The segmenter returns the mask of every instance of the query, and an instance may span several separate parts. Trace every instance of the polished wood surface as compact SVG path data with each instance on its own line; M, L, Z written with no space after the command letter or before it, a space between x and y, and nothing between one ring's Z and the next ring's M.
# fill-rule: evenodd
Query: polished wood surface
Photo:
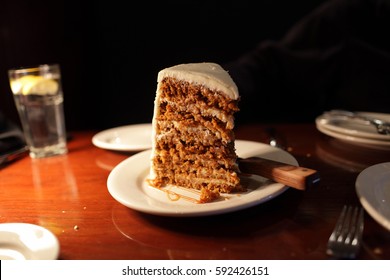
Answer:
M368 166L390 160L390 152L349 145L319 133L313 124L288 124L282 125L247 125L237 127L236 138L268 143L268 133L270 126L279 135L286 150L296 158L300 165L317 170L321 177L320 183L303 191L291 188L280 195L266 202L248 209L221 215L191 218L153 216L127 208L112 198L107 189L107 179L113 167L133 154L105 150L95 147L90 140L97 131L73 132L68 155L35 160L27 156L0 167L0 222L23 222L41 225L52 231L58 238L61 246L59 259L329 259L325 252L328 238L345 203L360 204L354 187L358 174ZM390 233L365 213L364 244L359 259L390 259Z

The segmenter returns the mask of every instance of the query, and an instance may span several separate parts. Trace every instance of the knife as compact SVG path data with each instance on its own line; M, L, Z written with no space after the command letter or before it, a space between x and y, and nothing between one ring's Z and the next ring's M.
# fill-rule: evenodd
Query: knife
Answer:
M0 165L4 164L2 163L7 163L15 160L24 156L28 154L29 148L28 150L27 146L13 151L11 151L3 155L0 155Z
M304 190L307 188L317 184L320 180L320 177L318 171L305 167L296 166L289 164L268 159L264 158L256 157L251 157L249 158L238 158L237 162L239 167L239 169L242 173L259 175L260 176L270 179L274 181L299 190Z

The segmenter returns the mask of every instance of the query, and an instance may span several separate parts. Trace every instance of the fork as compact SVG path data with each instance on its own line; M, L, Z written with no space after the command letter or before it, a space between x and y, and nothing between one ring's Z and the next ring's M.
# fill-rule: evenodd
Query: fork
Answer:
M364 226L364 210L360 207L356 207L344 205L344 206L333 231L330 236L328 241L327 248L327 253L335 258L340 259L355 259L361 247L361 243Z

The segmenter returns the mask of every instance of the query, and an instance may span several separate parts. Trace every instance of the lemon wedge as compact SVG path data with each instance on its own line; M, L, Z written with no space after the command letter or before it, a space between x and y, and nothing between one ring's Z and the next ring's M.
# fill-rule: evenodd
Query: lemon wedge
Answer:
M55 80L46 78L39 76L27 75L15 80L11 81L11 88L14 94L18 94L22 93L23 95L34 94L42 95L51 94L55 94L58 89L58 84Z

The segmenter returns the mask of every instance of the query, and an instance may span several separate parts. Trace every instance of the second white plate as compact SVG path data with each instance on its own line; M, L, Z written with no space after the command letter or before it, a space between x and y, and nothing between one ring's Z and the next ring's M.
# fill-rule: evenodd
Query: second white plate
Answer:
M315 121L317 125L329 131L345 136L349 136L353 138L366 140L381 141L385 141L390 142L390 135L379 134L374 126L372 125L363 124L358 121L350 120L346 118L335 116L329 116L325 114L317 117ZM390 122L390 116L389 114L369 112L357 112L361 115L365 117L376 118L389 122Z
M390 149L390 141L377 140L375 139L361 137L345 134L331 130L324 126L318 123L316 125L318 130L327 135L335 138L341 140L345 141L349 143L361 146L377 149L386 150Z
M284 185L256 175L243 179L248 186L248 191L244 193L236 194L223 195L226 199L216 201L208 203L200 204L183 199L175 200L164 192L147 184L146 180L149 174L151 150L147 150L130 157L119 164L112 170L108 177L107 182L108 190L115 200L124 205L135 210L146 213L165 216L200 216L220 214L239 210L263 203L272 199L285 191L288 187ZM238 156L243 158L254 156L258 156L299 166L298 163L292 155L285 151L262 143L240 140L236 140L236 148Z
M152 142L151 138L152 132L152 123L146 123L144 124L137 124L118 127L102 131L93 136L92 143L96 146L100 148L111 150L122 151L138 151L147 149L151 148Z

